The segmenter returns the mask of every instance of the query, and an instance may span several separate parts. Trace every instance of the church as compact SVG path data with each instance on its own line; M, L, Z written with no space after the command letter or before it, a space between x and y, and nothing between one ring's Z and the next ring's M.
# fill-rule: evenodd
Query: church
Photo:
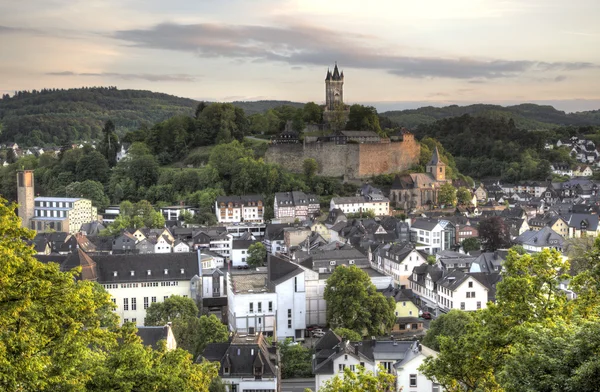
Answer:
M396 175L390 190L390 201L406 211L423 208L430 205L437 205L438 194L441 186L449 182L445 177L446 171L446 164L441 160L438 149L436 147L431 160L426 167L426 173L413 173L405 175Z

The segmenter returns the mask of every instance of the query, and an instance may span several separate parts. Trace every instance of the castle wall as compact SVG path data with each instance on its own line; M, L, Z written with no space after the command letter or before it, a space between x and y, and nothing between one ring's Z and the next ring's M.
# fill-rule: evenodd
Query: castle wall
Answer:
M401 142L373 143L339 145L334 143L313 143L286 145L270 145L265 156L265 161L272 163L276 163L293 172L302 172L302 166L305 159L312 158L319 163L319 175L336 177L343 176L352 179L369 177L380 174L388 174L408 169L418 163L420 152L420 145L412 139Z

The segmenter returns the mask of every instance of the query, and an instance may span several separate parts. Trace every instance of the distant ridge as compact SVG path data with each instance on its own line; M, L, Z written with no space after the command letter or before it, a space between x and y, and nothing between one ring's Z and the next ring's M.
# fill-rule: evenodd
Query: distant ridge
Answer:
M400 125L409 128L415 128L421 124L430 124L441 119L461 116L465 114L496 119L513 119L518 127L529 129L550 129L567 125L583 126L590 125L600 125L600 110L572 113L566 113L548 105L540 105L527 103L511 106L505 106L485 104L477 104L465 106L454 105L443 107L435 107L429 106L416 109L383 112L379 114Z

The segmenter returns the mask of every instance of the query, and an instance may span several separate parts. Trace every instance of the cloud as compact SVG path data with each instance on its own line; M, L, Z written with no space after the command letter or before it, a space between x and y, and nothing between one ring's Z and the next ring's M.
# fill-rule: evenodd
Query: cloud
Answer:
M567 78L567 76L563 75L559 75L554 78L555 83L556 82L561 82L566 80Z
M515 60L427 57L405 56L393 53L399 48L380 47L380 39L370 35L339 32L323 28L299 24L283 27L247 25L233 25L209 23L195 24L185 24L163 23L144 29L121 30L111 34L114 38L125 41L136 47L192 52L203 58L225 58L255 62L283 62L293 66L310 65L326 66L336 60L345 67L384 70L394 75L413 78L428 78L437 77L457 79L475 79L482 80L500 78L515 77L527 72L570 71L593 68L599 68L597 64L586 62L550 62L523 60Z
M49 72L45 75L58 76L73 76L96 77L103 77L127 80L139 79L154 82L195 82L198 77L187 74L141 74L119 73L104 72L102 73L77 73L70 71L61 71L59 72Z
M8 26L0 25L0 34L12 34L31 33L29 34L35 33L39 33L40 31L35 29L16 27L12 27Z

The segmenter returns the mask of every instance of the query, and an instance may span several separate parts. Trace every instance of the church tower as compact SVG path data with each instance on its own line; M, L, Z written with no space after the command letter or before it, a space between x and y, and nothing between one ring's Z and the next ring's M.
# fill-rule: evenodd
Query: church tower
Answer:
M340 74L336 61L333 73L328 69L325 81L326 89L326 104L325 108L329 111L334 111L337 104L343 104L343 91L344 75L342 71Z
M440 159L439 152L436 145L431 161L427 165L426 169L427 173L431 173L431 174L436 181L446 181L445 176L446 164Z
M32 170L21 170L17 172L17 191L18 211L18 215L21 219L23 228L30 228L30 221L34 214L34 174Z

